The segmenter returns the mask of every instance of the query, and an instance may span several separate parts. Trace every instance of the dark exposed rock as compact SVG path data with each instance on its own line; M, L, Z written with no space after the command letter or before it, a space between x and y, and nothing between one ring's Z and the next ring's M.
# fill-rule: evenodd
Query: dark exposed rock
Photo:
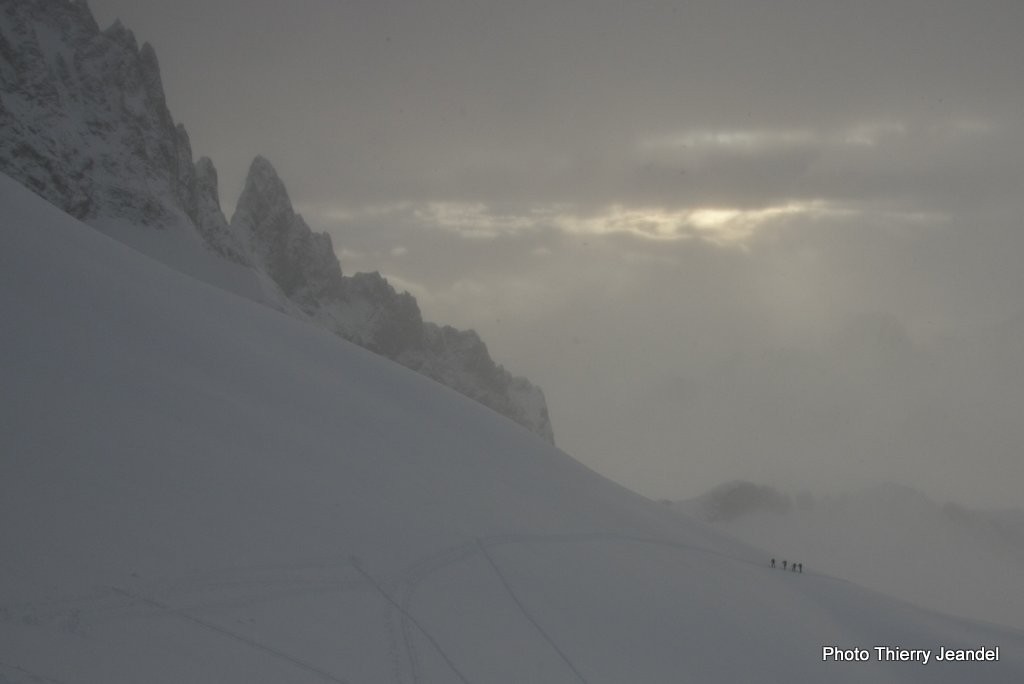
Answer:
M67 212L84 221L119 219L155 227L178 226L185 230L199 229L203 243L222 256L244 264L244 252L227 228L227 222L212 209L208 201L202 202L189 139L183 127L175 124L167 107L156 53L148 43L139 47L133 33L118 22L101 32L85 3L59 0L0 0L4 19L0 24L0 147L0 169Z

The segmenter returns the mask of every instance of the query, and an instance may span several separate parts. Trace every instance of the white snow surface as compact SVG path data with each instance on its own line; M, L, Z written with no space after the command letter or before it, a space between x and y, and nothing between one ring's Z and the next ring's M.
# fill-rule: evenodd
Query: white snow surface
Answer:
M0 469L0 683L320 682L999 682L1024 681L1024 633L925 611L827 576L769 570L765 555L597 476L540 438L450 390L310 325L175 272L79 223L3 176L0 180ZM821 647L956 648L1000 647L999 663L822 663Z
M209 250L184 223L169 227L141 227L124 219L101 217L88 221L90 226L149 257L191 277L250 300L303 319L307 316L284 295L273 281L265 272L221 257Z

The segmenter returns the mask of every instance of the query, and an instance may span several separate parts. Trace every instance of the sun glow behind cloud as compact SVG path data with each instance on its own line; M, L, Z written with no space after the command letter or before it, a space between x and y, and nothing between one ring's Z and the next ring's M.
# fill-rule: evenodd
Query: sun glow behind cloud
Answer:
M428 228L440 229L472 240L492 240L516 236L531 232L553 231L579 236L627 235L652 241L700 240L722 246L741 247L759 231L787 220L804 219L839 218L855 214L854 210L819 200L792 200L769 206L752 208L720 206L704 206L689 208L648 207L613 204L600 209L583 212L571 205L555 204L532 205L515 210L494 210L485 203L443 202L411 203L358 210L333 209L313 211L317 215L341 224L369 220L397 220Z
M865 222L910 225L944 222L943 213L935 208L880 195L875 202L856 197L857 188L877 188L880 178L912 178L935 170L998 129L993 122L981 116L944 117L917 121L891 117L857 120L825 127L685 128L652 133L631 139L628 153L616 163L581 165L566 182L565 201L519 195L516 199L410 199L359 207L316 207L312 212L337 225L386 224L426 230L435 229L469 240L533 239L544 233L578 236L625 235L656 242L693 240L742 248L763 231L800 222L865 218ZM893 166L891 159L901 154L919 160L921 165ZM850 187L831 187L834 178L849 177ZM804 174L787 183L785 174ZM603 196L614 196L618 201L602 202ZM585 172L594 166L600 169L591 176Z
M760 229L784 218L834 216L850 213L821 200L809 201L794 201L762 208L703 207L690 209L637 208L614 205L603 212L589 217L560 216L558 226L567 232L598 235L622 233L653 240L680 240L699 239L723 246L730 245L738 246L750 238Z

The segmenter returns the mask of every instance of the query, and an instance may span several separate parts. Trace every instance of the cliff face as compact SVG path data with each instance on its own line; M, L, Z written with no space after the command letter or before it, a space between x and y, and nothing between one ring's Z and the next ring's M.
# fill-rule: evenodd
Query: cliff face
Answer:
M484 343L474 330L459 330L452 327L426 323L423 329L422 346L407 349L398 355L397 360L404 365L453 388L519 423L554 444L554 435L544 395L541 389L524 378L514 376L503 367L493 361Z
M416 300L407 293L397 293L379 273L343 276L329 236L314 232L293 209L287 190L268 160L256 157L230 225L221 210L216 171L209 158L194 161L188 134L172 117L166 103L156 54L149 44L138 45L133 34L119 23L101 31L83 0L0 0L0 169L72 216L97 226L111 220L132 225L134 230L161 230L171 239L147 243L149 255L220 286L237 278L240 266L263 291L262 300L279 309L303 315L349 340L429 376L498 411L551 441L552 432L540 390L495 364L477 334L424 324ZM214 255L213 264L229 262L234 270L184 264L190 257L168 246L183 242Z
M149 43L139 47L132 32L117 23L101 32L85 3L59 0L2 0L0 10L0 169L71 215L88 222L112 218L183 232L188 240L198 238L214 252L238 263L246 262L239 244L231 237L217 200L216 174L208 160L194 165L189 137L183 126L175 125L166 104L157 57Z
M341 271L329 235L313 233L301 217L294 212L286 188L269 162L258 156L252 164L231 225L234 234L239 237L256 266L263 269L278 285L286 295L308 313L314 313L319 301L337 298L342 294Z
M361 273L344 277L328 234L315 234L293 208L284 185L269 162L258 156L251 166L246 184L230 226L248 249L254 263L265 269L291 300L317 322L345 338L446 385L508 417L553 443L553 432L542 391L524 378L515 377L494 361L477 333L423 322L417 302L409 293L399 293L378 273Z

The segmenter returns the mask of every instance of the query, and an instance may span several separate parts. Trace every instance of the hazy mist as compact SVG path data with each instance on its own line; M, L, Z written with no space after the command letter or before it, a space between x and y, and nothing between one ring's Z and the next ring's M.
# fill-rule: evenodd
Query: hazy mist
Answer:
M882 485L836 496L791 495L769 487L733 481L695 498L674 505L777 557L779 564L786 559L803 563L808 571L840 577L933 609L1020 628L1024 626L1024 599L1016 589L1024 570L1024 511L983 512L951 504L939 504L910 487Z
M980 506L1020 506L1024 475L1024 267L1024 91L1022 87L1024 5L1019 2L644 2L403 2L187 0L90 0L103 27L118 17L157 49L171 112L188 128L196 154L214 158L229 214L253 154L271 158L311 227L331 232L344 271L378 270L417 297L426 319L478 329L497 360L545 389L559 446L589 466L649 496L682 499L734 478L829 491L887 480L908 483L932 496Z

